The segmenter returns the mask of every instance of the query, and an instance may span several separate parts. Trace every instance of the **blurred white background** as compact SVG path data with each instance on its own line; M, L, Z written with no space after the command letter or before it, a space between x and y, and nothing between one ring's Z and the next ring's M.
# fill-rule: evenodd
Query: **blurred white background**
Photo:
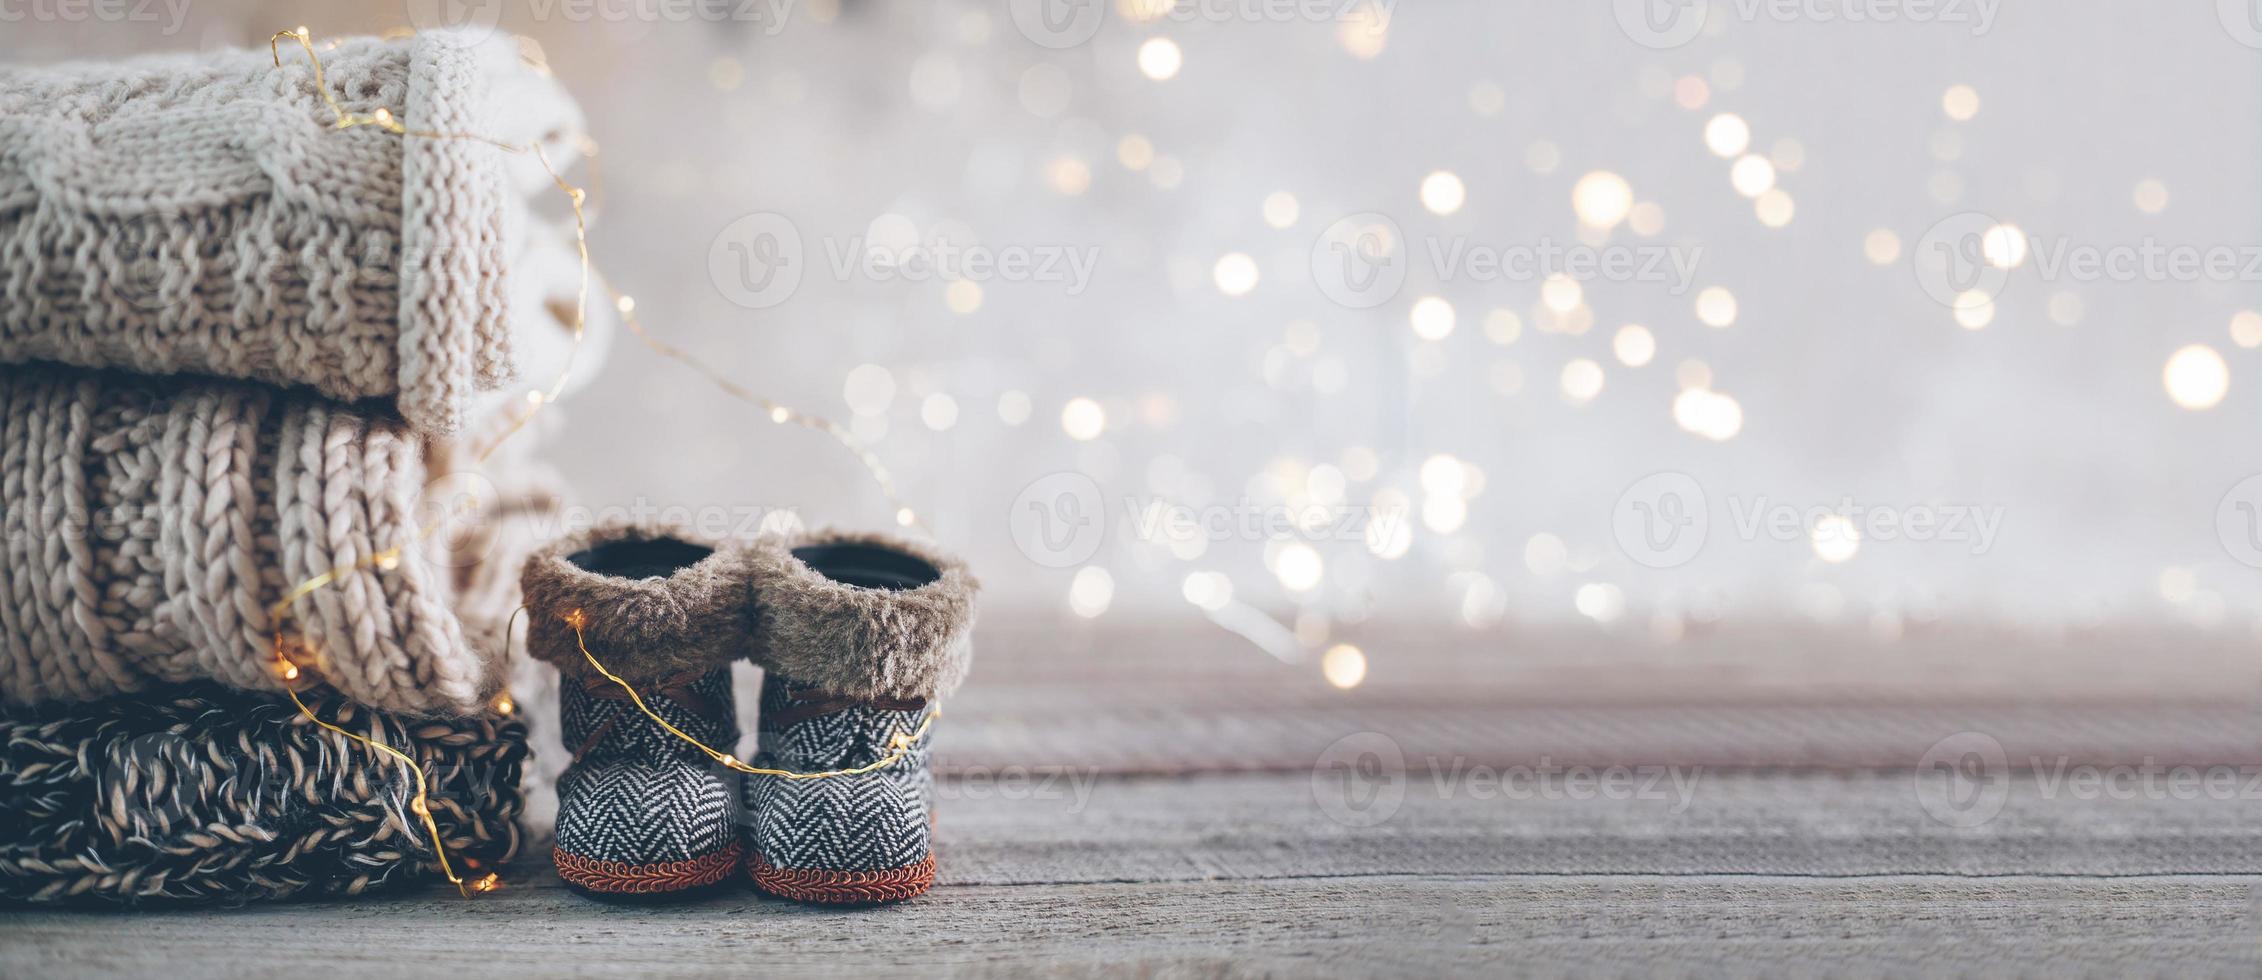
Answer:
M1214 614L1280 644L1243 603L1320 647L1342 623L1571 624L1671 640L1689 620L1816 620L1890 641L1912 622L1960 618L2053 629L2125 622L2252 636L2262 624L2262 453L2262 225L2257 219L2259 33L2242 3L1616 3L898 2L335 4L186 2L182 21L22 19L0 32L0 56L22 63L263 42L268 32L305 23L320 37L379 31L449 13L534 37L586 110L602 154L596 261L656 333L766 396L850 423L897 475L905 501L985 579L990 613L1142 624ZM793 507L809 524L889 525L892 507L846 452L799 427L777 426L670 362L622 341L598 382L562 406L571 426L553 452L588 506ZM959 284L861 262L867 252L929 258L937 241L1031 267L960 271ZM1330 295L1337 241L1373 246L1396 287ZM1553 285L1520 261L1552 250L1636 263L1634 273L1588 270ZM1928 232L1945 220L1960 276L1920 274ZM1141 518L1178 513L1221 518L1192 536L1141 534ZM1510 258L1504 272L1447 259L1479 252Z

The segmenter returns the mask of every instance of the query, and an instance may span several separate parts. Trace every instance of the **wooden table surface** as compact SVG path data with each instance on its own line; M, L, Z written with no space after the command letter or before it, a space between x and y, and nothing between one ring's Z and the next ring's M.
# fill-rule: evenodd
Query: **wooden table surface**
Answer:
M1373 672L1354 692L1329 689L1310 666L1282 664L1218 633L1023 626L987 631L977 680L950 707L937 741L939 885L925 897L892 908L804 909L732 885L678 905L604 904L564 890L537 847L508 872L505 890L469 902L436 887L366 899L222 909L0 911L0 976L424 976L469 971L549 976L823 972L1425 975L1503 970L1534 975L1925 974L2257 976L2262 957L2262 792L2085 791L2066 772L2167 772L2180 765L2262 774L2261 677L2238 641L2137 633L2038 638L1958 628L1886 643L1789 627L1711 632L1672 644L1571 630L1491 635L1395 630L1360 636ZM2007 767L1988 775L1984 821L1940 806L1918 774L1930 748L1999 745ZM1630 774L1618 790L1602 790L1612 766Z

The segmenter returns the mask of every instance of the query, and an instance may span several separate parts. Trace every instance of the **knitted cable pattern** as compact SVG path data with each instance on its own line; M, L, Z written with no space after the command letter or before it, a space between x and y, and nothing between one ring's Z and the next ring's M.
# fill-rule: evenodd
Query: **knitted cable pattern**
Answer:
M393 712L476 711L499 686L505 666L501 647L472 647L453 607L451 582L475 561L515 562L519 555L475 534L418 535L429 520L448 513L458 491L443 482L428 490L425 443L402 425L309 395L250 384L38 367L0 369L0 702L86 701L176 681L215 680L240 689L277 691L270 607L294 584L401 546L401 561L354 568L296 602L291 630L312 645L315 673L355 701ZM480 539L481 554L453 555L450 542ZM508 610L480 609L477 619L496 622ZM507 596L489 587L490 602Z
M402 137L372 127L338 130L303 58L286 58L281 69L263 49L36 68L0 68L0 363L43 361L154 374L193 373L308 387L338 400L391 400L408 423L428 433L455 433L465 424L474 396L514 376L505 269L522 249L529 195L542 192L547 179L534 159L473 140ZM554 80L528 65L507 37L479 44L449 31L397 41L353 40L323 54L331 90L349 112L389 111L415 130L471 133L544 148L564 162L581 129L577 109Z
M0 723L0 900L74 904L237 903L302 894L360 894L401 881L437 878L438 866L422 823L410 810L415 781L398 763L308 721L285 698L202 685L155 699L118 699ZM527 749L522 725L483 718L416 720L375 711L310 691L307 703L322 719L404 750L431 775L430 809L457 867L477 874L508 862L519 846L519 776Z

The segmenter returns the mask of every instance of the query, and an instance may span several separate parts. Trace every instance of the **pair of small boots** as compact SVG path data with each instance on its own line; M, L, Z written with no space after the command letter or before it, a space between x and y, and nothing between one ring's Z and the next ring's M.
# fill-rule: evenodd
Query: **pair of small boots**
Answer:
M562 730L574 762L560 779L554 860L562 880L588 894L653 896L702 888L745 868L761 891L800 902L855 904L907 899L928 889L936 870L930 844L931 785L924 728L938 700L956 687L968 670L976 583L960 561L918 543L874 535L822 532L723 544L652 524L612 524L564 539L529 560L521 580L530 618L526 649L561 670ZM796 774L747 773L717 760L682 735L727 755L740 737L729 664L743 656L764 668L755 768Z

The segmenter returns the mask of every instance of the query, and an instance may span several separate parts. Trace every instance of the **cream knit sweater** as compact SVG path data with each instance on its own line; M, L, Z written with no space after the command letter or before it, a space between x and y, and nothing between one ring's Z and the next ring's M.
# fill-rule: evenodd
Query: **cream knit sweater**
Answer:
M272 605L298 582L403 546L396 565L357 567L296 602L291 631L311 643L321 677L356 702L401 712L470 712L501 686L507 672L502 625L518 602L514 583L524 556L554 532L559 497L546 469L526 459L489 465L486 476L450 477L465 454L387 421L305 394L246 384L37 367L0 369L0 702L16 705L94 699L170 681L211 680L257 690L275 690ZM434 515L447 515L469 492L481 507L420 536Z
M278 69L266 49L33 68L0 68L0 363L51 362L155 374L192 373L308 387L335 400L388 400L413 428L438 435L463 429L477 397L515 374L505 272L519 254L531 195L552 193L538 161L476 141L404 137L369 127L337 131L303 53L286 42ZM402 41L353 40L323 53L329 88L351 112L387 109L412 129L474 133L520 144L540 142L561 167L570 161L582 127L578 110L544 69L528 64L513 40L433 32Z

